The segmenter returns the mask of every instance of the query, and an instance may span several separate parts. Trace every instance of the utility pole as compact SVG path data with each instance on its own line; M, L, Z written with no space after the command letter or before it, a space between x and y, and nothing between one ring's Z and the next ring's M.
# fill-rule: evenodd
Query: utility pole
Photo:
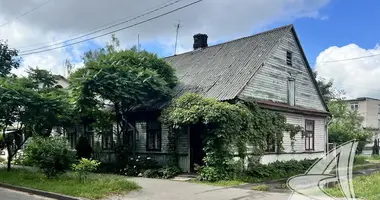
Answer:
M180 20L176 26L176 35L175 44L174 55L176 55L177 49L178 37L179 33L179 29L182 28L181 23L180 25Z

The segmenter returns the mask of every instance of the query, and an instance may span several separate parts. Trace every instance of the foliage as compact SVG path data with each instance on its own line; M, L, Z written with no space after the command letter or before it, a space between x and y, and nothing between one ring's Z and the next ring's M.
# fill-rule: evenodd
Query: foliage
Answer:
M103 199L113 195L123 195L133 190L141 189L136 183L135 183L121 176L101 174L91 174L85 184L79 183L75 174L67 173L53 179L47 178L44 174L39 172L16 169L10 172L0 169L0 182L19 186L37 189L49 192L57 193L87 199Z
M230 175L233 170L232 165L233 152L237 151L241 160L247 156L247 144L255 147L252 154L261 155L268 145L268 141L273 141L277 147L277 152L281 152L283 148L282 145L283 132L288 130L295 134L298 129L291 125L286 124L286 120L284 116L278 113L261 109L256 104L245 102L236 102L236 104L231 104L227 102L220 102L215 99L205 98L197 94L187 93L174 101L170 107L163 111L161 121L173 130L169 132L169 141L175 141L175 131L188 126L197 125L203 128L203 149L206 155L204 159L205 165L200 171L200 175L204 180L213 181L221 180ZM175 145L169 142L170 152L175 152Z
M70 109L70 105L68 101L67 93L62 89L50 87L39 88L38 81L35 77L43 78L43 76L50 76L51 74L45 70L36 70L31 69L28 73L28 77L24 77L8 76L0 78L0 102L3 102L0 106L0 129L2 137L4 140L0 146L5 146L8 152L8 170L10 170L13 157L17 154L18 151L32 135L49 136L53 128L54 127L62 125L67 118L66 115ZM34 75L38 72L39 76Z
M164 168L159 169L159 173L161 174L161 178L165 179L169 179L174 177L180 173L181 173L181 169L179 167L171 165L167 165L167 166L162 167Z
M317 160L308 160L307 159L300 161L292 160L283 162L279 161L267 164L268 165L258 163L256 162L250 163L244 177L240 177L248 181L267 180L272 180L291 177L291 176L305 173L315 162Z
M252 190L261 191L269 191L270 190L270 186L265 184L259 184L261 185L256 185L252 187Z
M372 151L372 155L379 155L379 140L377 139L374 140L374 145Z
M7 43L1 40L0 41L0 77L5 77L10 75L12 69L17 69L20 65L20 60L21 59L17 58L18 54L18 51L15 49L9 48Z
M158 169L159 167L157 162L149 157L144 157L138 156L136 159L132 158L131 157L127 165L122 169L121 169L119 173L122 175L133 176L137 176L141 173L148 169Z
M128 135L127 131L129 127L128 118L133 109L142 108L146 108L158 102L163 102L170 99L172 90L177 83L177 79L174 73L174 69L163 60L158 58L156 55L143 51L138 52L134 49L128 50L117 50L118 44L118 40L113 37L113 43L104 48L97 51L92 51L85 54L85 66L73 73L70 77L70 82L77 104L79 115L92 117L96 121L98 114L103 114L99 111L106 107L112 107L113 118L118 126L116 134L117 143L121 143L121 135Z
M0 158L0 164L2 164L6 163L6 159L5 159L1 157Z
M77 157L78 159L85 158L90 159L92 154L92 152L93 150L86 137L82 136L79 139L78 144L76 146Z
M331 79L328 81L327 81L323 78L317 78L317 74L319 74L315 71L313 72L314 78L318 79L317 80L317 84L325 102L328 103L333 99L337 98L333 87L333 80Z
M161 176L160 172L156 169L149 169L145 170L142 174L142 177L147 178L160 178Z
M30 163L42 170L47 177L53 177L59 174L64 172L68 169L70 169L72 163L75 159L75 153L71 151L68 147L66 140L62 138L52 137L42 138L38 137L34 137L31 141L26 148L24 152L25 159Z
M361 117L359 113L348 108L348 104L344 101L340 99L335 99L337 100L332 101L328 104L329 110L333 117L332 121L329 127L329 142L339 145L352 140L355 140L359 142L357 150L357 154L361 152L366 144L371 141L373 134L369 131L364 130L361 125L363 121L363 117Z
M76 172L79 178L79 180L84 182L85 181L88 179L88 173L96 171L99 166L101 163L96 160L87 159L85 158L81 158L78 164L73 164L72 166L72 170Z

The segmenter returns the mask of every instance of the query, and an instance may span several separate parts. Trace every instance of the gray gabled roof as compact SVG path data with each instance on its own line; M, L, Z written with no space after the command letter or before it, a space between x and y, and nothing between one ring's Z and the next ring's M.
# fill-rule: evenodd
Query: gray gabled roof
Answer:
M216 45L182 54L164 58L168 62L175 68L177 76L180 82L176 89L178 96L186 92L194 92L206 97L216 98L220 101L234 99L249 81L262 64L267 60L273 49L277 47L281 38L294 27L292 25L288 25L251 36Z

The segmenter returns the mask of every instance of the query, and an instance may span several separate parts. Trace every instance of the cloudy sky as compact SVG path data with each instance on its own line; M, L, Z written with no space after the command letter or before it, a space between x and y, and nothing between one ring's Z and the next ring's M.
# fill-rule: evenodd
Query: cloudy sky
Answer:
M380 6L380 1L376 0L357 1L353 0L204 0L198 3L183 9L148 22L119 31L115 35L120 39L122 47L126 48L137 44L137 34L140 38L141 48L156 53L160 56L172 55L174 51L176 25L180 20L181 24L178 43L178 53L190 51L192 47L192 35L196 33L207 33L209 37L209 43L214 44L245 36L287 24L293 23L312 67L319 71L319 75L327 79L334 79L335 86L339 89L344 89L350 97L367 96L380 98L380 56L372 56L380 53L380 28L379 24L380 14L377 10ZM197 0L0 0L0 39L7 40L10 46L19 49L21 55L42 50L54 48L73 43L141 22L148 19L196 1ZM108 35L67 47L23 56L23 67L16 72L21 74L27 66L45 68L50 70L54 73L65 75L66 71L64 65L66 59L80 67L81 57L85 51L103 46L110 39ZM86 36L89 32L122 21L129 21L118 26ZM27 12L43 4L43 6L19 18L20 14ZM364 56L368 58L344 61L339 61ZM152 13L141 16L150 11Z

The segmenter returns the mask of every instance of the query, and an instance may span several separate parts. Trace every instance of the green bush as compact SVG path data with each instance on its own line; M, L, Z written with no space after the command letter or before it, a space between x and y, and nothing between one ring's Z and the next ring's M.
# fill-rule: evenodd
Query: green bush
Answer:
M145 178L160 178L162 176L158 170L156 169L148 169L146 170L142 173L142 176Z
M308 160L307 159L300 161L292 160L283 162L277 161L266 165L258 163L253 163L249 164L248 169L245 174L246 174L246 178L252 179L269 180L279 179L286 178L296 175L305 173L315 162L317 160Z
M141 172L142 174L145 170L152 169L159 169L159 166L157 162L149 157L145 157L137 156L137 158L136 159L132 158L129 158L128 164L122 169L121 169L119 173L122 175L133 176L138 176Z
M269 191L270 190L270 186L265 184L260 184L262 185L257 185L252 187L252 190L261 191Z
M6 159L5 159L1 157L0 158L0 164L5 164L6 163Z
M25 160L29 163L39 168L45 175L49 177L53 177L68 170L75 159L75 152L72 152L68 147L66 139L55 137L51 137L45 138L37 137L33 138L24 151Z
M179 167L175 166L166 166L162 168L159 170L159 174L160 173L162 178L165 179L169 179L174 177L180 173L181 173L181 169Z
M199 177L200 181L201 181L215 182L223 179L226 177L221 173L220 173L218 169L214 167L207 166L203 166L202 168L201 166L198 172Z
M96 160L86 159L87 158L82 158L79 162L78 164L73 164L72 166L72 170L75 171L79 178L79 180L84 181L87 179L88 175L89 172L93 172L97 170L97 169L101 163Z

